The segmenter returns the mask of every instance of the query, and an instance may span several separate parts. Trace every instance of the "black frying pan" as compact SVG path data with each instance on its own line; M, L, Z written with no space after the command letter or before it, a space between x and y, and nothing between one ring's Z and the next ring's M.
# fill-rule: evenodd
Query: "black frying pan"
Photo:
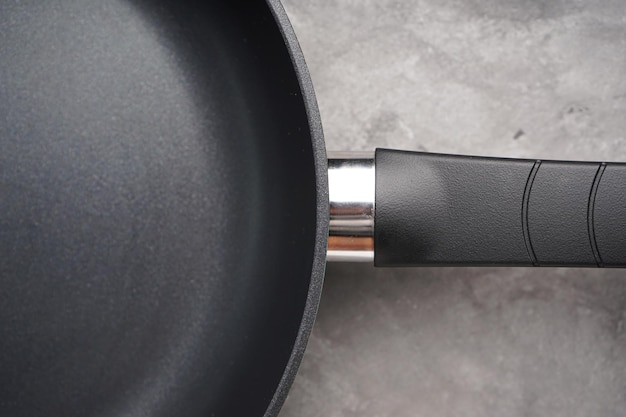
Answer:
M292 380L314 318L323 275L327 221L325 157L319 121L305 68L283 11L277 2L84 1L0 2L0 192L0 268L3 286L0 295L0 416L236 416L275 415ZM309 90L303 97L300 80ZM301 72L294 71L293 57Z
M326 162L319 117L304 62L278 1L258 2L91 1L61 0L46 2L0 2L0 217L0 298L0 414L14 416L46 415L83 416L247 416L276 415L294 376L317 308L324 267L328 221ZM378 151L378 179L376 241L378 265L449 264L487 264L620 266L624 263L623 168L616 164L569 164L540 161L515 161ZM567 217L576 223L553 221Z

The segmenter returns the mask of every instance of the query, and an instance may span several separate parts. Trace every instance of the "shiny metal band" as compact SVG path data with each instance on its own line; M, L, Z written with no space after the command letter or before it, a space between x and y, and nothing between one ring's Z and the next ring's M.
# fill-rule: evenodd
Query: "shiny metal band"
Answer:
M329 194L330 206L330 225L327 257L327 261L373 262L374 256L374 225L375 203L375 166L373 153L352 153L330 153L328 163Z

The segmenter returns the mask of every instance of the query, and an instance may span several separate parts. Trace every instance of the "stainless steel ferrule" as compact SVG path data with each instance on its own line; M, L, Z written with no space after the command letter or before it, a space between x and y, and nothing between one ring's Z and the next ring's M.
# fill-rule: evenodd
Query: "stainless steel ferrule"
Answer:
M374 226L375 204L375 166L373 153L336 153L329 153L328 170L330 210L330 224L327 257L327 261L373 262L374 256Z

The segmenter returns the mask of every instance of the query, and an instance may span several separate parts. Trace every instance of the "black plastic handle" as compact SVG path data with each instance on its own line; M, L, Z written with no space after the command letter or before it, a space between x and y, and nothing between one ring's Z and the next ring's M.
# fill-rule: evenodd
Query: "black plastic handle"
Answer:
M376 153L375 262L377 266L459 265L493 265L626 267L626 164L505 159L412 152L378 149Z

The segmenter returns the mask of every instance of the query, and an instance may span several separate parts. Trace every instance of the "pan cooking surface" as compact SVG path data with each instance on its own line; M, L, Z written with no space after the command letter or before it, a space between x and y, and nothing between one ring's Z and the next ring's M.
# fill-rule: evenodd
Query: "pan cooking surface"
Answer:
M298 334L310 282L316 226L316 185L310 133L298 82L278 29L266 4L241 6L238 2L98 1L69 0L42 2L0 2L0 193L0 268L2 279L0 295L0 414L14 416L39 414L72 416L147 415L262 415L274 394Z

